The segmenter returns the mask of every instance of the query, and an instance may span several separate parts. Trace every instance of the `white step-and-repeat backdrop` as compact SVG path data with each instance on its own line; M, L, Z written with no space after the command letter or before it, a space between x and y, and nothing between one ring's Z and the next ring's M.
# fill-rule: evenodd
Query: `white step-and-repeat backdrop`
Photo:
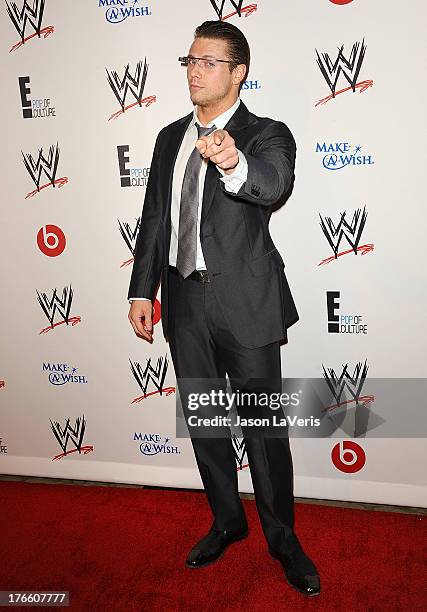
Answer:
M426 106L424 69L426 3L383 0L259 0L253 3L228 0L1 0L0 21L2 65L1 124L1 255L0 472L5 473L201 488L190 440L175 437L176 382L168 345L161 334L161 294L157 295L155 341L151 346L136 337L128 321L127 291L154 142L159 129L191 111L185 73L177 59L188 52L195 27L206 20L222 18L242 28L250 43L253 63L240 97L252 112L285 121L297 141L296 183L290 201L271 217L271 234L283 257L300 316L282 350L283 376L323 378L338 390L346 388L361 407L380 405L382 399L366 392L370 379L425 378L426 284L420 274L424 266L426 214L422 179L426 166L423 121ZM297 496L426 506L425 442L422 436L352 436L338 430L332 438L292 440ZM241 491L253 491L241 439L234 440Z

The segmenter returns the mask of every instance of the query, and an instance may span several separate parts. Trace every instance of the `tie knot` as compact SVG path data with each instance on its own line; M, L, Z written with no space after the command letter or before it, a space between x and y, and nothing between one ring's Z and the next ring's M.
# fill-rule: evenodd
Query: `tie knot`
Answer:
M198 137L200 138L203 136L205 136L211 133L217 129L215 125L214 125L211 127L206 127L200 126L196 121L196 125L198 132Z

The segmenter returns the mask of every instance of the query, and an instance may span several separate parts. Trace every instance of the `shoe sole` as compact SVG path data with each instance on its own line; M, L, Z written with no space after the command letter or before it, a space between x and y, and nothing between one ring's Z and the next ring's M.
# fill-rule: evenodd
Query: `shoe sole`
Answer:
M222 558L227 549L233 544L238 542L246 538L249 534L249 530L242 535L237 538L228 544L218 557L199 565L193 565L185 563L185 567L192 569L199 569L207 566L217 561Z
M315 596L320 595L320 590L316 592L312 593L309 593L293 584L290 582L286 574L286 572L284 572L284 576L286 581L290 587L291 587L295 590L306 596L311 597ZM276 560L280 561L280 558L274 554L270 549L269 551L269 555Z

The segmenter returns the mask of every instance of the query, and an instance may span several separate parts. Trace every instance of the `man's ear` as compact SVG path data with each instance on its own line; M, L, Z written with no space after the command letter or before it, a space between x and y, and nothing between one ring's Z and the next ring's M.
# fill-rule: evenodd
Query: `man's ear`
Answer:
M233 84L235 84L239 85L241 81L243 81L246 71L246 65L244 64L238 64L233 70Z

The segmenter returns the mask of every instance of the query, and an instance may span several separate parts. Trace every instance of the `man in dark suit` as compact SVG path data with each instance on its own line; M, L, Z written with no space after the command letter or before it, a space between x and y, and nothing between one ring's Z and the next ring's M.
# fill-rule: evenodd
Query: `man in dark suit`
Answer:
M295 142L289 128L282 122L256 116L240 101L239 92L249 70L250 56L249 46L242 32L230 23L211 21L198 26L188 56L179 59L187 68L187 78L194 111L162 129L156 140L145 198L128 295L131 304L129 318L136 335L153 343L152 313L155 295L161 280L162 318L163 332L169 343L181 398L187 399L190 391L197 388L198 381L216 381L217 389L224 389L227 375L234 390L255 388L270 392L281 392L280 344L287 341L287 329L299 319L285 275L283 261L270 235L268 227L272 205L282 200L290 190L294 178ZM270 553L282 563L289 584L304 594L315 595L320 592L320 580L315 566L304 552L294 530L293 468L288 436L270 437L243 429L257 508ZM244 509L239 496L236 464L230 436L221 430L221 436L191 437L197 463L214 519L211 529L191 550L185 563L189 567L201 567L218 559L229 545L249 534ZM212 415L212 405L200 410L202 416ZM185 417L190 414L187 403L183 401Z

